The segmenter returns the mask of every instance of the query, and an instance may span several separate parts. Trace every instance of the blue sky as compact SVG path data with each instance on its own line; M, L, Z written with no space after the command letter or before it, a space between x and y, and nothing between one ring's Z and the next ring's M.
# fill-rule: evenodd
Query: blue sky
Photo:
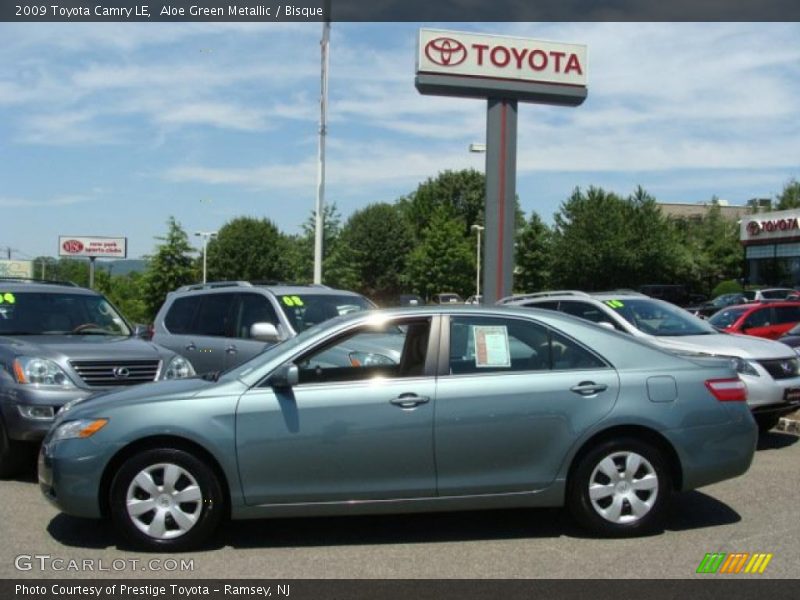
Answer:
M1 23L0 50L0 247L12 246L15 259L56 254L58 235L127 236L130 258L150 253L171 214L189 231L216 229L240 214L268 218L289 234L297 231L315 205L320 24ZM662 201L699 202L716 195L738 205L753 197L775 196L790 178L800 176L800 24L542 23L491 24L471 23L438 26L588 44L589 99L578 109L520 105L517 189L524 211L536 210L547 222L575 186L599 185L626 195L640 184ZM483 168L483 156L468 153L468 145L485 137L485 105L483 101L420 96L413 86L416 33L421 24L332 24L327 201L336 203L344 217L371 202L392 201L444 169Z

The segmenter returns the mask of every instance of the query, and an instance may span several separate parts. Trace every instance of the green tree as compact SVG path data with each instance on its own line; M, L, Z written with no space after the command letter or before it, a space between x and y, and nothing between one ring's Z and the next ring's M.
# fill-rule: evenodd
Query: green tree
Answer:
M528 293L549 288L550 282L552 233L536 212L532 212L530 217L516 235L514 287L522 293Z
M157 245L155 254L148 257L148 267L141 281L142 295L146 310L147 321L151 321L164 301L168 292L172 291L183 285L198 281L198 276L193 259L194 249L190 246L187 234L172 215L167 222L168 230L165 237L157 237L162 243Z
M781 193L777 197L777 210L786 210L800 207L800 182L793 178L785 184Z
M456 292L466 296L471 292L474 280L475 264L473 246L464 234L464 221L459 218L454 218L445 207L439 206L434 209L422 234L421 239L409 256L407 274L412 290L428 298L437 293L444 292Z
M217 237L209 243L207 260L208 280L286 280L290 268L287 253L289 245L288 240L280 232L275 224L268 220L248 217L238 217L225 224L218 232Z
M351 215L341 233L337 247L330 261L326 280L340 287L356 290L378 302L385 302L392 299L404 291L404 273L408 256L414 244L411 229L396 205L378 203L369 205Z
M685 263L685 253L680 246L678 237L670 221L659 211L654 199L639 187L627 200L600 188L590 187L586 193L577 188L568 200L562 204L554 219L552 273L555 284L565 287L588 290L634 287L644 283L668 283L677 278Z
M106 275L97 287L120 311L127 320L133 324L150 322L150 318L147 304L142 293L144 275L137 272L132 272L125 275L110 276Z
M484 220L485 186L484 174L472 169L458 171L444 171L434 178L430 178L418 186L417 190L399 201L400 206L412 228L415 237L419 239L426 228L431 214L438 208L444 209L449 217L461 219L464 227L461 236L469 235L471 224L482 224Z
M314 255L316 223L316 211L312 210L310 215L302 226L302 235L294 235L286 238L287 244L287 266L289 278L298 283L311 283L313 279ZM324 205L323 214L323 281L329 282L328 272L330 260L334 253L341 229L341 217L335 203Z

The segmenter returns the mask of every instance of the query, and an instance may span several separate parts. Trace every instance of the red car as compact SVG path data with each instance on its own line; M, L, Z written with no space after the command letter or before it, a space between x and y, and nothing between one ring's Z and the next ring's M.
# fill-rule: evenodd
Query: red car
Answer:
M779 301L774 302L738 305L725 308L717 312L709 319L709 323L718 329L728 332L744 334L773 339L777 339L800 321L800 301Z

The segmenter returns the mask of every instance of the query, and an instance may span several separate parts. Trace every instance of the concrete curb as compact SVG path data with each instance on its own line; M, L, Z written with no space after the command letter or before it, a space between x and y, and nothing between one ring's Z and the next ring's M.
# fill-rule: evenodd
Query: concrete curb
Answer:
M793 419L789 418L780 418L778 425L774 428L779 431L783 431L789 433L795 433L800 434L800 420Z

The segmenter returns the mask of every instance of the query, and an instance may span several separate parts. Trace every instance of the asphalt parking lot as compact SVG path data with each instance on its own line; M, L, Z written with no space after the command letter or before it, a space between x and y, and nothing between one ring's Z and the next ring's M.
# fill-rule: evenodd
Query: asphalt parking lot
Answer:
M0 482L0 578L94 577L293 578L677 578L700 577L694 573L707 552L773 553L773 557L763 575L701 575L705 577L797 578L800 573L800 520L797 515L800 474L800 437L776 431L761 439L753 466L744 476L675 497L665 532L650 537L624 540L592 539L575 527L564 511L548 509L344 518L317 518L229 523L208 550L169 557L135 552L117 546L110 524L62 516L41 497L32 468L24 479ZM173 564L146 565L152 559L178 558L193 562L191 571L165 571ZM95 569L106 568L102 573L69 570L70 561L91 561ZM14 564L31 569L21 571Z

